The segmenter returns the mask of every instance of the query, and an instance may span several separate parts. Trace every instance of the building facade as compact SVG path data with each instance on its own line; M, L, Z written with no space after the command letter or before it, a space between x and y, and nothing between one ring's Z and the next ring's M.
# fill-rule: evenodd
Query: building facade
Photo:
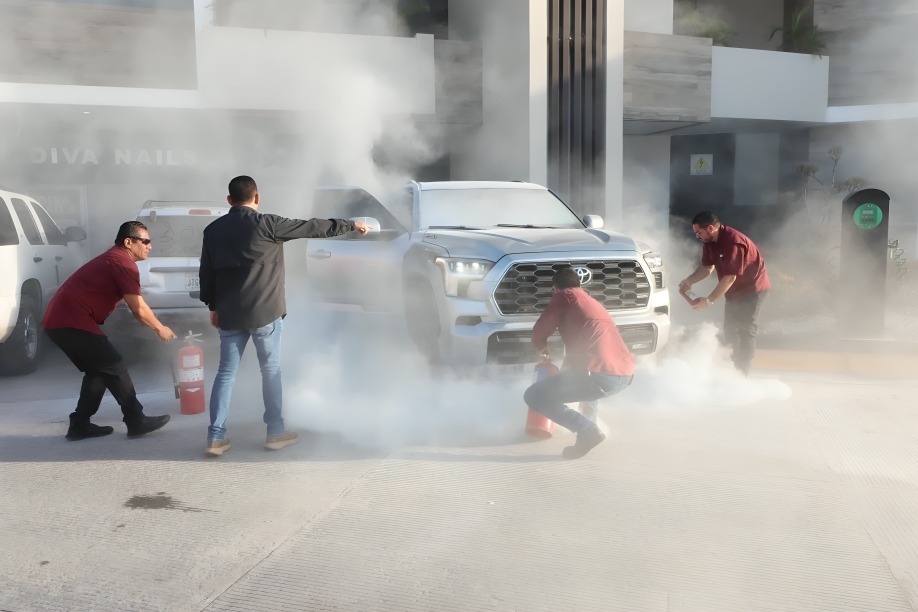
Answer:
M608 224L661 242L660 232L701 209L713 209L740 227L755 227L765 241L807 208L803 186L855 180L886 190L891 195L891 236L914 254L918 216L910 200L915 180L908 169L918 118L918 76L913 62L918 9L905 0L762 0L752 1L602 0L272 1L249 3L236 0L11 0L0 5L0 127L0 183L44 199L59 217L88 225L94 250L107 243L118 219L131 217L146 199L222 199L227 177L245 172L258 177L275 209L290 215L309 214L308 190L315 184L346 181L382 191L405 179L526 179L550 186L578 212L603 214ZM802 25L832 32L813 53L778 51L796 45L794 18L800 11ZM845 151L834 161L827 151Z

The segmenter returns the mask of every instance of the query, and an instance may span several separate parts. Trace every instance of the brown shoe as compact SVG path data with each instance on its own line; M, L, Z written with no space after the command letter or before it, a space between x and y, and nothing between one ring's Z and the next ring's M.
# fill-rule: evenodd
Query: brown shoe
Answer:
M298 434L294 432L284 432L283 434L276 436L268 436L264 445L267 450L279 450L298 442Z
M205 452L205 456L210 457L217 457L222 455L231 448L230 441L228 440L215 440L207 442L207 446Z

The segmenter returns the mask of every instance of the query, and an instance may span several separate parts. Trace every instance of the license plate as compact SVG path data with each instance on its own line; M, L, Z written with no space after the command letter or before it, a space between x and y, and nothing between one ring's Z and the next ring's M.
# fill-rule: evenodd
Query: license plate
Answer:
M198 274L192 273L185 273L185 289L191 291L196 291L200 289L200 285L199 278Z

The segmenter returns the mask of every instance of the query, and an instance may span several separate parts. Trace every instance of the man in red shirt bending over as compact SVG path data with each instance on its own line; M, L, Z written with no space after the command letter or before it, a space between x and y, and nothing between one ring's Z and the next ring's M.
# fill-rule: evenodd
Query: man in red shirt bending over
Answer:
M703 244L701 263L694 272L679 284L680 291L687 290L716 270L718 283L710 294L693 305L693 309L702 310L710 306L721 297L725 297L725 310L723 329L725 343L732 348L732 357L735 367L744 374L748 375L755 352L755 341L757 333L757 317L770 284L764 260L755 244L744 234L722 224L713 212L700 212L692 220L693 230L696 236Z
M558 270L553 277L554 295L533 328L532 341L546 359L550 359L547 343L549 337L558 329L565 347L565 360L560 373L533 384L525 391L524 400L529 407L577 434L576 444L563 449L562 456L569 459L580 458L604 440L605 436L592 419L564 405L571 402L584 402L587 412L595 417L597 400L619 392L629 385L633 377L634 359L621 337L613 320L604 307L580 287L580 279L573 268L568 267Z
M121 224L113 247L82 266L58 289L47 308L42 324L48 336L84 374L81 390L75 411L70 414L70 424L66 438L70 441L107 435L113 433L113 427L95 425L89 421L97 411L107 387L121 408L128 436L135 437L157 430L169 421L169 415L145 416L124 360L99 327L123 298L137 320L153 330L162 342L175 340L174 332L160 322L141 296L140 279L136 262L148 258L151 242L146 226L136 220Z

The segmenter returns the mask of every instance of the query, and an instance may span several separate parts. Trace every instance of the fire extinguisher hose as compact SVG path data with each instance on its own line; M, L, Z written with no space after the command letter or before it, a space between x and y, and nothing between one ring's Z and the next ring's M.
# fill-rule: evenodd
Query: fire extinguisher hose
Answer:
M180 388L178 378L178 371L177 359L171 359L171 365L170 369L172 377L174 389L175 399L180 399Z

